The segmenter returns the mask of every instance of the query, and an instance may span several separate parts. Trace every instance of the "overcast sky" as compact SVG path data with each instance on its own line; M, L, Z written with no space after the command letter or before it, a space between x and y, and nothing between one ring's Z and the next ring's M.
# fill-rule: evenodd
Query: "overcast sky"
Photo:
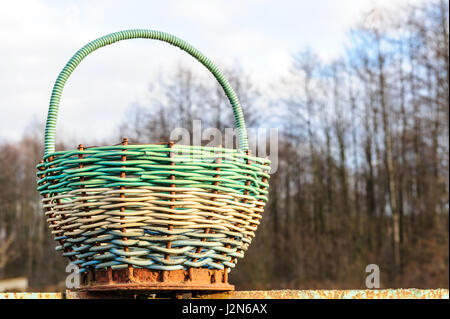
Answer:
M119 1L109 0L71 1L49 0L2 0L0 17L0 139L17 140L32 120L45 121L51 89L58 74L67 61L81 46L100 36L123 29L144 28L159 30L174 34L192 44L220 66L238 62L244 69L252 74L252 79L257 86L263 87L276 79L289 68L291 54L308 46L326 60L339 56L342 51L346 33L374 5L385 7L400 7L407 3L415 3L422 0L293 0L289 1L243 0L209 0ZM82 62L67 83L62 97L58 123L58 133L82 138L91 135L101 138L113 134L128 107L146 99L148 86L157 74L169 72L179 63L194 66L193 58L168 45L148 40L133 40L118 43L95 52ZM196 72L207 74L206 70L195 68Z

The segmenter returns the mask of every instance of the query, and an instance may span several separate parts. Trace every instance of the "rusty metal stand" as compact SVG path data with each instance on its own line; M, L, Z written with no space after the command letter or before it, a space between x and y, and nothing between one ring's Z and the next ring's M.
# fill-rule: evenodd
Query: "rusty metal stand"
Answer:
M81 287L73 290L75 292L85 294L94 297L122 296L125 294L136 294L140 295L153 294L173 296L177 298L182 295L188 293L196 294L200 292L223 292L234 291L234 286L229 284L224 270L202 269L197 269L166 271L133 268L132 270L128 269L112 270L113 269L92 271L86 274L82 278Z

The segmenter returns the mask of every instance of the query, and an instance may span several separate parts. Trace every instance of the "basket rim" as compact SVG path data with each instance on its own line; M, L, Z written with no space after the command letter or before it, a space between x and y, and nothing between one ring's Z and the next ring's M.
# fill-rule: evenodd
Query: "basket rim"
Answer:
M226 154L237 154L250 161L256 162L259 164L270 165L272 161L267 157L252 156L250 150L246 150L213 146L203 146L189 145L177 144L175 143L170 147L171 142L159 142L157 143L130 143L127 145L120 144L106 145L101 145L83 146L83 150L75 149L71 149L56 151L43 156L44 161L52 157L66 155L73 155L93 153L97 151L114 150L112 149L121 150L119 149L125 150L136 149L148 147L164 147L171 148L172 151L187 149L210 152L214 152Z

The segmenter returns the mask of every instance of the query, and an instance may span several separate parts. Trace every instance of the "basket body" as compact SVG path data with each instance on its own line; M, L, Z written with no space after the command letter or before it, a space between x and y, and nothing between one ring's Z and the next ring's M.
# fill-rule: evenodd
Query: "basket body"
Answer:
M44 137L45 155L38 167L38 189L43 197L43 207L52 233L60 244L57 249L75 265L83 275L83 285L91 290L142 289L196 289L229 290L233 288L228 283L228 273L244 255L253 237L267 199L269 160L249 156L247 134L244 117L238 97L222 73L212 61L191 45L176 36L160 31L141 29L133 29L112 33L91 41L76 52L60 72L52 89ZM96 50L116 42L136 38L157 40L171 44L192 56L210 72L221 86L230 103L238 133L240 150L176 145L172 143L141 145L129 145L126 138L120 145L85 148L81 145L77 150L55 152L55 130L62 92L69 77L82 60Z
M221 271L224 275L235 266L238 258L242 258L255 234L267 197L269 160L248 156L245 152L228 149L167 144L106 146L59 152L44 157L44 162L38 165L40 179L38 189L43 197L43 207L53 235L60 244L58 249L84 272L111 269L147 269L153 271L188 271L192 269L204 269Z

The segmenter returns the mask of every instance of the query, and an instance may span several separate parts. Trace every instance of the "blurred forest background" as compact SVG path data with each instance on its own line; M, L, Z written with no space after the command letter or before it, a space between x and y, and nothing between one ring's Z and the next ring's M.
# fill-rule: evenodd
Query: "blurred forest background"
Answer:
M260 110L265 94L253 86L248 75L238 66L229 67L226 73L241 100L249 127L270 126L279 128L279 148L278 169L271 177L270 198L255 239L245 257L232 272L230 280L239 289L316 288L365 288L365 265L376 264L380 266L382 287L449 288L449 30L448 1L438 0L426 4L407 7L405 16L401 17L374 10L349 32L345 55L335 61L324 63L310 50L306 49L294 55L289 75L282 79L274 79L267 110ZM43 124L34 122L19 143L0 142L0 278L26 276L34 287L56 286L64 281L66 261L56 252L41 208L40 197L36 189L36 166L43 153ZM168 141L171 129L180 126L191 129L193 119L202 119L202 127L234 127L231 110L221 90L211 81L205 81L190 70L179 66L178 72L153 85L148 89L159 92L150 102L131 106L117 135L98 143L118 143L123 135L133 142L151 142ZM57 148L74 148L80 142L66 143Z

